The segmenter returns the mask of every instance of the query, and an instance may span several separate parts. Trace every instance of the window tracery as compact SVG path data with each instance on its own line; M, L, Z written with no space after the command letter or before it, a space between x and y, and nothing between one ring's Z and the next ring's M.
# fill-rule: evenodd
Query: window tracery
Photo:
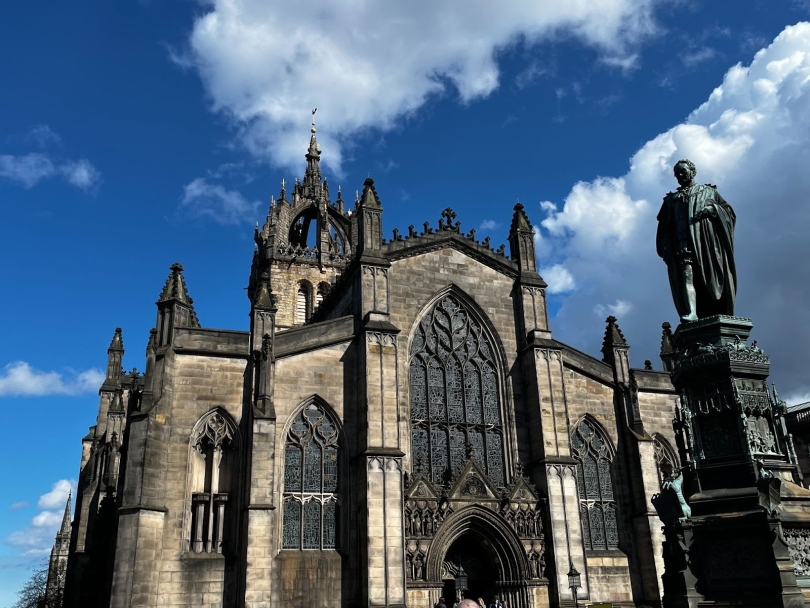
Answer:
M656 433L653 437L653 447L659 484L659 488L663 488L663 483L671 478L671 477L679 468L678 459L674 451L666 439Z
M496 485L503 486L505 482L503 430L494 350L482 327L454 295L446 295L422 320L416 330L410 349L410 397L412 432L412 451L416 467L424 470L435 483L442 483L459 472L467 458L467 445L471 447L473 456L482 466Z
M616 506L611 475L612 453L609 442L602 429L586 418L580 422L571 435L572 454L578 461L576 471L583 539L586 550L602 550L618 548L618 528Z
M338 471L338 429L323 408L313 402L295 417L287 437L285 451L282 548L311 550L332 549L336 547L336 521L339 498Z
M232 509L228 505L233 495L232 480L232 469L235 464L236 426L226 414L215 410L201 419L192 435L189 463L189 486L191 493L191 510L189 520L188 548L195 553L222 553L224 544L230 532L228 524L229 513Z

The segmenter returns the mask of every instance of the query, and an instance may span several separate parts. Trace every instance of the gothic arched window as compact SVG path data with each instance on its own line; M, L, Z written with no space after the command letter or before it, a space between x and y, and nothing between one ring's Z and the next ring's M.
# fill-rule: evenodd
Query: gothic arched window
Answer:
M312 286L306 281L301 281L296 296L295 324L303 324L308 321L311 313L311 308L310 304L312 291Z
M617 509L613 489L611 474L612 450L609 440L601 427L593 421L586 418L580 422L571 435L572 455L578 460L577 469L577 478L583 539L586 550L597 550L616 549L618 545Z
M338 428L323 408L313 402L297 415L293 421L285 445L284 493L283 504L283 536L282 549L333 549L336 545L336 528L338 496Z
M504 457L504 437L501 419L500 395L494 349L479 323L473 319L459 299L447 294L418 325L410 349L410 397L412 432L412 456L415 470L424 470L435 483L443 483L447 477L457 474L466 460L466 445L470 445L473 456L483 467L496 485L503 486L505 482Z
M233 511L233 506L229 504L234 499L232 470L236 465L236 446L238 439L236 426L228 414L219 410L213 410L200 419L192 433L189 466L189 482L191 498L189 549L196 553L223 553L223 543L231 532L228 522L229 513Z
M664 481L668 480L679 468L677 456L668 441L660 435L656 434L653 437L654 458L658 475L659 488L661 488Z

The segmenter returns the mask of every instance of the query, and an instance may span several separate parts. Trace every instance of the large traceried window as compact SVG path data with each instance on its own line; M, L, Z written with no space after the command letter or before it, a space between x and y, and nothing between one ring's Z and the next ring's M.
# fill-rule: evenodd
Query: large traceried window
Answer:
M577 465L577 478L583 539L586 550L605 550L618 548L617 508L614 496L611 474L612 449L609 440L601 427L593 421L586 418L582 420L574 430L571 436L572 455L579 461Z
M285 446L284 493L283 506L283 548L313 550L336 548L336 529L338 496L338 429L323 407L313 402L295 417L290 429Z
M493 347L479 323L473 319L458 298L448 295L441 299L432 311L424 317L417 329L410 348L410 397L412 432L412 454L414 469L426 472L433 481L440 484L459 472L466 460L467 444L471 447L473 456L485 469L496 485L503 486L505 482L504 455L504 437L501 416L497 369Z

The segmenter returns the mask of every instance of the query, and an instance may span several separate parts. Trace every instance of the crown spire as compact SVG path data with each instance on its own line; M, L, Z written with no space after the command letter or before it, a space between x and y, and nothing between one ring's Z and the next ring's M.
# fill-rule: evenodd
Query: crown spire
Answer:
M318 148L318 143L316 137L315 115L317 111L317 107L312 110L311 135L308 151L305 156L307 161L307 167L303 183L304 188L310 192L321 185L321 174L319 164L321 151Z

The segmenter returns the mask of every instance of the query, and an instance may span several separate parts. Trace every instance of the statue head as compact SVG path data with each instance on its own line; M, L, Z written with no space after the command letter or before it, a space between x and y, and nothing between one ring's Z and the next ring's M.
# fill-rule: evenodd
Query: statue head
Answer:
M684 186L690 185L694 179L697 170L695 164L691 161L687 159L682 159L677 162L673 170L679 185Z

